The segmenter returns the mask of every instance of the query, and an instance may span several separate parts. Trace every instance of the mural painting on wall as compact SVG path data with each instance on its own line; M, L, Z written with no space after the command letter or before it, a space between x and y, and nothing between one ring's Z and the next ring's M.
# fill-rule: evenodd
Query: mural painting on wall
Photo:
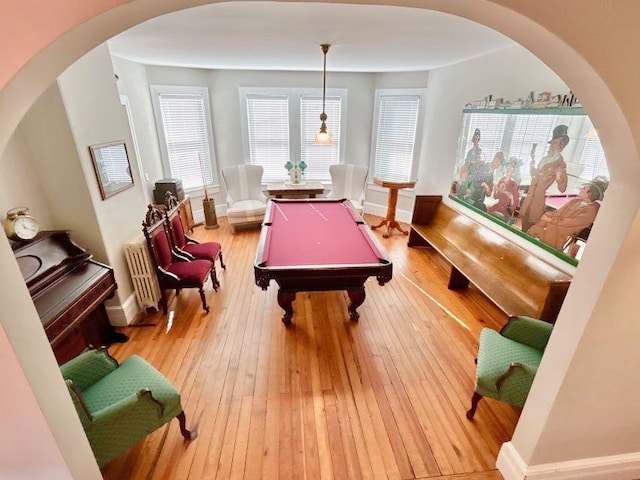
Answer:
M571 257L579 258L607 189L609 174L605 156L596 132L589 118L581 108L501 109L476 109L464 110L451 195L463 204L471 206L491 216L500 223L518 230Z

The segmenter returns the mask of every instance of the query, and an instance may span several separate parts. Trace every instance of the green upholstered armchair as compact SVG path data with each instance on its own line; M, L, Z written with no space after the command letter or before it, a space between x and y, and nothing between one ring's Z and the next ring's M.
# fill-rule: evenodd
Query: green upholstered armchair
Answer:
M500 332L485 328L481 332L478 351L475 389L472 399L472 405L466 415L468 419L473 419L478 403L482 397L488 397L522 407L527 397L551 333L553 327L550 323L524 316L512 316Z
M188 440L195 438L195 434L186 429L186 422L180 399L180 394L170 382L152 366L137 355L129 356L120 364L104 348L85 352L60 367L84 429L100 468L143 438L175 417L179 419L181 434Z

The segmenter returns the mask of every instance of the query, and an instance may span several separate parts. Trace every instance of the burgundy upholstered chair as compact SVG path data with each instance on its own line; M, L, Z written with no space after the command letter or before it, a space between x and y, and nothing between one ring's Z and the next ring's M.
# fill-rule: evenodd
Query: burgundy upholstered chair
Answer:
M215 268L215 261L219 260L221 268L226 269L223 259L221 243L215 242L200 242L190 237L185 233L179 213L177 209L174 209L169 212L165 212L167 222L171 235L173 241L174 253L189 260L202 259L207 260L211 262L211 271L214 290L220 285Z
M166 224L160 213L160 220L151 225L147 222L143 223L143 232L147 240L152 259L155 264L158 280L162 294L161 304L165 315L168 307L165 290L175 289L177 294L184 288L198 288L203 308L208 314L209 310L203 288L209 274L215 286L215 278L212 272L212 265L210 261L203 259L188 261L173 254Z

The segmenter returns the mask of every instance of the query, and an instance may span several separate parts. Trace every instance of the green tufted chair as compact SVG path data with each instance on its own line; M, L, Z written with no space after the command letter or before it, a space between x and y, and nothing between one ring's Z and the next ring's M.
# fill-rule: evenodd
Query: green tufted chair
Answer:
M180 429L183 437L188 440L195 438L195 434L186 429L185 415L182 408L179 393L171 383L151 365L137 355L128 356L120 365L108 353L105 347L97 350L89 350L64 364L60 368L98 464L101 467L134 445L143 438L175 417L179 419Z
M472 404L466 415L468 419L473 419L478 403L484 396L509 403L516 406L523 406L527 397L550 336L553 327L550 323L524 316L512 316L500 332L487 328L483 329L480 336L477 362L475 390L472 399Z

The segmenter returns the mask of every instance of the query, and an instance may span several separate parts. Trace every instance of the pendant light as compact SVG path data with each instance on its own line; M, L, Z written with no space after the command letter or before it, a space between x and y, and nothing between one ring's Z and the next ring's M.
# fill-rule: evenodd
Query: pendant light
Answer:
M319 131L315 134L314 144L321 145L328 145L332 143L332 137L333 135L331 131L327 129L326 122L327 116L325 112L326 86L326 56L330 46L329 44L322 44L321 47L324 56L323 77L323 88L322 111L320 116L321 124Z

